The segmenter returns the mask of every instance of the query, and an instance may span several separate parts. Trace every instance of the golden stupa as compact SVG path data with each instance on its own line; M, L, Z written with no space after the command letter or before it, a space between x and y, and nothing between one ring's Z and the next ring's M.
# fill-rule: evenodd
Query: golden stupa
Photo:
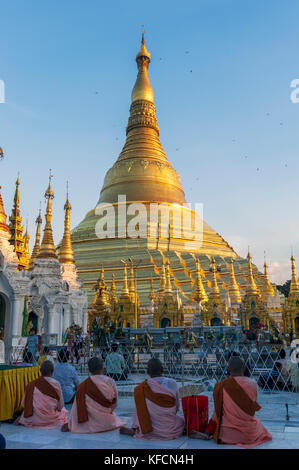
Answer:
M82 222L72 231L71 238L78 275L83 282L91 304L94 296L94 288L102 266L105 270L105 280L110 288L114 272L117 295L119 295L123 286L124 269L121 260L133 259L136 276L136 285L141 303L148 304L152 288L156 293L160 285L163 264L171 263L171 279L183 301L187 301L192 297L200 269L203 276L204 291L209 295L213 274L210 270L212 256L215 261L220 295L224 296L231 281L232 259L234 274L240 287L244 292L247 282L247 260L240 258L223 238L206 223L202 221L202 237L201 242L183 236L179 237L175 236L176 228L176 217L171 217L167 227L160 217L155 230L150 229L148 219L146 233L135 238L129 237L126 228L118 226L118 214L126 210L131 203L143 203L148 207L154 203L164 203L171 209L179 210L181 218L188 213L192 215L191 227L194 227L195 212L184 205L186 201L179 174L170 163L161 145L154 101L154 94L149 80L148 71L151 57L145 46L143 33L141 47L136 57L138 73L131 97L130 114L126 131L126 141L118 158L112 167L107 172L97 205L112 205L115 211L113 223L115 227L115 234L103 239L96 237L96 225L100 218L96 208L89 211ZM260 286L264 280L253 265L256 281ZM125 217L127 225L134 217L135 213ZM119 201L119 195L127 197L125 202ZM164 235L166 227L169 234Z

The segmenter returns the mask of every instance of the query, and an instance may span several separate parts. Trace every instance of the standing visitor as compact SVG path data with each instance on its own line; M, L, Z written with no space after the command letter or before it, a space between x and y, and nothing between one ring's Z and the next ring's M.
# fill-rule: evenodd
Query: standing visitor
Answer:
M27 349L32 355L33 361L32 359L32 364L35 366L37 363L36 357L37 351L38 341L38 337L36 334L36 330L33 328L31 328L27 340Z
M125 368L126 364L123 355L118 352L118 345L117 343L113 343L111 347L112 351L106 356L105 363L105 367L107 375L114 379L115 381L126 380Z
M75 395L76 390L80 382L80 380L76 370L71 364L68 364L69 353L64 347L58 352L57 359L58 362L54 364L54 371L53 378L57 380L60 383L62 391L65 404L73 403Z

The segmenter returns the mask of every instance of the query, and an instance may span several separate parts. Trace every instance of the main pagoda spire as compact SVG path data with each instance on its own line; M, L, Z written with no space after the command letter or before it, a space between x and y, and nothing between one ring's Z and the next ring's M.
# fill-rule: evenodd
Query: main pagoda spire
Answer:
M71 239L70 230L70 217L71 205L69 201L68 189L67 191L67 197L66 202L64 207L65 213L64 229L64 233L62 241L60 246L59 255L58 259L61 264L74 264L74 257Z
M22 218L20 214L20 200L19 189L20 181L18 176L16 183L16 188L14 198L14 203L11 215L9 218L9 228L11 237L10 242L13 247L18 259L18 265L17 269L22 270L27 269L27 266L25 250L25 239L23 233L24 228L22 225Z
M184 192L181 184L179 175L170 164L163 150L159 137L159 129L157 121L153 90L149 80L148 71L151 57L145 45L144 30L142 36L141 47L136 57L138 72L136 81L132 91L131 100L130 115L126 131L127 138L123 148L116 162L106 175L100 198L99 203L118 203L118 195L126 195L127 201L164 202L182 204L186 203Z
M49 259L47 258L57 259L56 249L54 245L52 228L51 224L52 216L52 201L54 198L54 193L52 189L51 184L52 175L50 169L49 180L49 184L47 189L45 193L45 198L47 202L45 218L46 222L44 230L43 238L39 253L37 257L39 259L44 258Z

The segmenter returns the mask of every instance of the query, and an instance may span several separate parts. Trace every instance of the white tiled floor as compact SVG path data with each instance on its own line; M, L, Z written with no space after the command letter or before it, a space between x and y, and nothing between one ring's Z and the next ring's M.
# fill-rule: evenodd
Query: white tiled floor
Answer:
M142 441L126 436L120 435L118 431L90 435L86 434L82 435L67 433L62 434L59 429L50 430L32 429L21 427L23 426L16 427L10 424L1 424L0 431L5 437L7 442L7 449L225 449L238 449L234 446L219 446L213 440L207 441L195 440L189 439L185 436L171 441ZM299 449L299 405L295 404L290 407L290 411L291 421L285 422L285 408L283 399L281 405L266 397L260 397L259 401L262 406L262 410L257 415L273 436L273 440L258 447L260 449ZM133 398L120 398L117 413L122 419L126 419L130 424L133 407ZM70 404L66 407L70 410ZM277 421L274 421L274 416Z

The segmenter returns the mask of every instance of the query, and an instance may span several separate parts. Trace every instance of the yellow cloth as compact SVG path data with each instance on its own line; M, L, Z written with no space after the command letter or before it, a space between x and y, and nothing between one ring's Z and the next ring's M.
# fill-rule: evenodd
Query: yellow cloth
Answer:
M36 379L40 376L40 366L33 366L35 367L16 368L12 369L0 370L0 421L4 421L12 418L14 412L21 410L21 403L24 393L26 387L29 382Z

